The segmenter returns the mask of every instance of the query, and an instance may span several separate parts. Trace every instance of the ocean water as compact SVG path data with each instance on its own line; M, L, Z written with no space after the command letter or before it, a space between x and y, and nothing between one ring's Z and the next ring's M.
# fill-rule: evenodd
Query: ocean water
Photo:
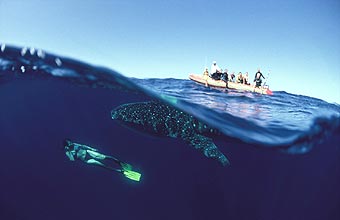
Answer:
M188 80L176 79L145 79L127 78L109 69L95 66L72 59L58 56L31 48L21 48L0 44L0 123L1 156L0 165L0 219L187 219L252 219L257 220L340 219L340 106L322 100L275 90L272 96L228 90L208 88ZM70 162L65 154L62 143L65 138L94 147L106 154L114 156L133 165L134 169L143 174L140 182L131 181L119 173L88 165L78 161ZM112 119L112 110L126 105L147 106L135 111L139 119L138 126ZM223 166L217 159L206 157L197 143L191 145L188 140L198 134L210 146L214 146L228 158L230 165ZM191 124L204 124L204 133ZM151 127L155 122L162 123L163 127ZM166 118L174 123L166 123ZM188 135L178 135L183 131ZM153 117L146 112L153 112Z

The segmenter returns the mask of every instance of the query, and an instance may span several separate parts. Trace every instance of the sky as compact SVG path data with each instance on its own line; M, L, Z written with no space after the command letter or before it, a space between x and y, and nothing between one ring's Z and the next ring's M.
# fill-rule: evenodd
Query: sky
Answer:
M107 67L129 77L146 78L172 78L187 79L190 73L202 73L205 66L210 68L212 61L216 61L219 66L232 72L248 72L252 78L259 67L266 77L270 73L267 83L272 90L319 98L332 103L340 103L340 0L334 0L234 0L186 0L61 0L57 1L35 0L0 0L0 42L14 46L26 46L38 48L57 55L69 57L95 65Z

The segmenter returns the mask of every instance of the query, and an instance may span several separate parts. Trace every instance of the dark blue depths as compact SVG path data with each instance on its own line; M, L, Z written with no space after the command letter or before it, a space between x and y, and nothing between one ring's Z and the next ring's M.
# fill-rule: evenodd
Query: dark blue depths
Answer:
M232 160L231 167L222 167L217 162L207 159L179 139L150 137L122 127L110 120L110 112L113 107L126 102L142 101L147 97L139 97L123 92L112 93L102 89L77 88L63 83L45 82L38 80L5 85L1 89L1 150L2 158L0 164L1 186L2 190L0 199L1 219L90 219L94 218L143 219L331 219L339 218L339 204L340 162L338 145L339 135L333 136L307 154L299 155L283 154L273 150L258 148L240 142L234 139L220 140L215 142ZM135 165L143 174L142 183L134 183L114 173L81 164L70 163L65 156L61 144L65 137L81 141L99 148L104 152L117 156Z

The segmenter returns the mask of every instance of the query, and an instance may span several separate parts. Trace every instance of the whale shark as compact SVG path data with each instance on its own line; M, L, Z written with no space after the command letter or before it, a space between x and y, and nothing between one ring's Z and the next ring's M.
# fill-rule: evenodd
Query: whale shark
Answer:
M163 137L180 138L185 142L196 149L200 150L206 157L214 159L221 163L224 166L229 165L230 163L226 156L220 151L209 136L213 136L219 134L219 131L203 123L194 117L169 105L164 104L156 101L149 101L147 102L141 102L122 104L111 111L111 118L118 121L124 125L133 129L157 136Z

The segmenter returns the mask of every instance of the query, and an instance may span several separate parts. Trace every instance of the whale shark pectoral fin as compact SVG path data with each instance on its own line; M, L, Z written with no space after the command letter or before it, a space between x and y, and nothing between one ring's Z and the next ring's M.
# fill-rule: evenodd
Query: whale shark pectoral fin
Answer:
M209 158L213 158L218 160L223 166L230 165L230 163L227 157L222 153L221 152L214 143L211 143L211 146L205 148L204 151L205 156Z
M182 136L183 140L187 142L196 149L198 149L202 151L206 157L214 159L219 161L223 166L230 165L230 163L226 156L222 153L212 141L212 139L202 135L195 133L196 134L191 134L189 137L188 135Z

